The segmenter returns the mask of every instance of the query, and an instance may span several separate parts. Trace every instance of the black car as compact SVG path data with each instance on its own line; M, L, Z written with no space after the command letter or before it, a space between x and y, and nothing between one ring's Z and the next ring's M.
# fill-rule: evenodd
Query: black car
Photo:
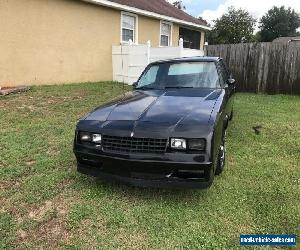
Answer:
M114 180L133 185L145 187L178 188L207 188L212 184L214 177L222 172L225 164L226 132L228 125L233 113L233 95L235 91L235 83L221 58L209 57L195 57L161 61L149 64L137 82L132 92L127 93L111 102L99 107L80 120L77 125L74 146L74 152L77 159L79 172L109 180Z

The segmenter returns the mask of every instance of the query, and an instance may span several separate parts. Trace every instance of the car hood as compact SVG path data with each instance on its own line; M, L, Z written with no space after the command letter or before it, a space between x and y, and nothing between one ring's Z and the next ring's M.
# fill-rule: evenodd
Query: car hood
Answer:
M193 126L206 125L209 123L210 117L217 99L221 95L222 89L173 89L171 90L152 90L144 91L138 90L130 92L96 109L84 118L85 122L89 121L93 124L101 123L101 129L133 131L137 133L144 133L148 131L156 131L161 133L166 130L175 130L180 131L191 130Z

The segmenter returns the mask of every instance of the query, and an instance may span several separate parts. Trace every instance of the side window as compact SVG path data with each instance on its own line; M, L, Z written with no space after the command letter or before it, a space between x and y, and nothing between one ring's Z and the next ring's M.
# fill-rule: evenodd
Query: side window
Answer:
M153 66L149 68L147 72L143 75L139 82L139 87L147 86L148 85L153 84L156 80L157 75L159 67L160 66Z
M218 71L219 77L219 83L220 87L224 87L224 86L226 83L226 74L222 64L221 65L221 61L220 60L217 64Z
M225 79L229 79L230 77L230 73L223 60L220 60L220 63L223 69L225 75Z

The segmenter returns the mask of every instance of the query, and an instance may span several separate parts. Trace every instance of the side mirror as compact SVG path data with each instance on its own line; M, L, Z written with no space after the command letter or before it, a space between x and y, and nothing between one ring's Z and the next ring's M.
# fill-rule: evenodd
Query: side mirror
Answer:
M138 84L138 82L135 82L131 85L135 88L136 88Z
M235 84L236 82L236 80L232 78L229 78L227 81L228 84L231 85Z

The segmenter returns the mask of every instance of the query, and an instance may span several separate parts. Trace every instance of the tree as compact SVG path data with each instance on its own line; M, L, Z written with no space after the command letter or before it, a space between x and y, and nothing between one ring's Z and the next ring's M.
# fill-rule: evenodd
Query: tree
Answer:
M214 20L214 26L212 30L208 35L208 40L209 44L232 44L244 42L248 42L252 41L254 29L256 21L246 10L241 9L237 9L237 10L233 7L229 7L226 13L222 15L218 20Z
M183 5L182 0L177 0L179 1L174 1L173 4L175 7L181 10L185 10L187 8Z
M197 19L199 20L204 24L209 27L211 27L211 25L205 20L200 16L198 16Z
M250 42L255 42L256 43L261 42L261 33L262 32L258 31L253 35L252 41Z
M281 7L274 7L267 12L261 19L259 28L260 28L261 41L265 42L269 42L279 37L296 36L297 34L297 30L300 26L300 17L298 13L294 9L288 8L287 9L283 6Z

